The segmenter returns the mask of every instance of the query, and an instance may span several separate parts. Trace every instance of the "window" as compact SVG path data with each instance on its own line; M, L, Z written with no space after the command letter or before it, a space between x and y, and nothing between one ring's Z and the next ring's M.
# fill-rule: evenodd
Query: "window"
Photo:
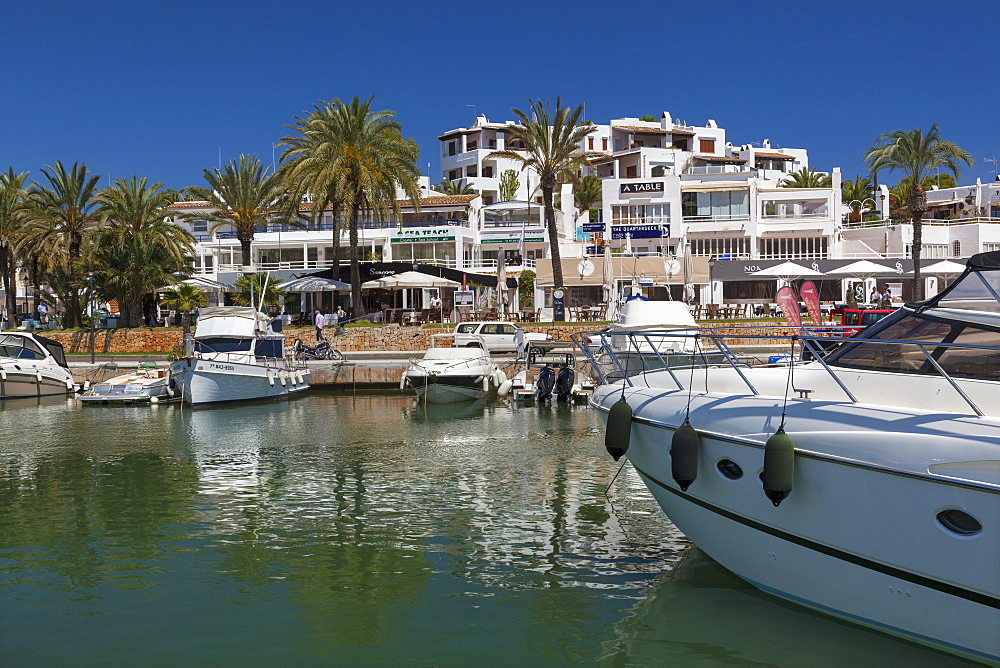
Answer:
M783 200L762 200L762 218L803 218L828 217L827 199L817 200L787 201Z
M486 178L493 178L493 170L494 170L493 166L487 165L482 166L482 176Z
M612 224L616 225L655 224L665 225L670 223L670 204L652 204L648 205L612 205Z
M748 202L748 190L733 190L731 191L699 192L682 192L682 215L686 218L693 218L722 221L747 219L749 215Z
M715 153L715 139L700 139L700 153Z
M690 238L692 255L703 257L717 257L728 256L732 258L749 258L749 239L745 237L728 238L715 237L711 238ZM773 290L773 280L771 284Z
M460 169L456 169L448 171L448 180L456 180L461 178L462 174Z
M608 138L602 138L602 151L607 152L608 150Z
M952 242L952 256L956 258L961 257L961 243L958 239Z
M588 137L588 150L594 150L594 148L595 142L593 137Z
M447 143L447 151L449 156L454 156L457 152L457 146L455 140Z
M626 167L626 178L637 178L637 167L633 165Z
M744 475L741 467L730 459L723 459L716 463L717 470L725 477L730 480L738 480Z
M957 535L965 537L977 535L982 531L982 524L974 517L962 510L953 508L940 511L936 516L937 521L948 531Z
M472 165L467 167L464 174L468 177L478 177L478 170L476 165Z
M923 259L945 259L949 257L950 247L946 244L929 244L923 243L921 255ZM912 244L906 244L906 255L911 258L913 253L913 248Z
M805 258L820 259L828 257L828 239L824 237L762 237L758 244L758 259L786 259Z
M208 222L204 220L196 220L192 222L192 231L195 233L207 233L208 229Z

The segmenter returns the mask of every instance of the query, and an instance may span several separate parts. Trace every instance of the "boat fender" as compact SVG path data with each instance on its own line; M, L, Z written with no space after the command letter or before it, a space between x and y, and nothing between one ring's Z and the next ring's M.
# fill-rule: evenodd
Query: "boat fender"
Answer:
M274 386L275 382L274 376L271 370L270 369L266 371L266 377L268 382L270 386Z
M159 398L155 396L151 396L153 397L150 397L150 403L153 404L158 404L159 402Z
M401 375L399 386L400 391L404 391L406 388L406 375L405 373Z
M89 391L89 390L91 386L91 380L89 379L85 379L83 384L82 389L84 392ZM4 371L3 376L4 376L4 380L6 380L6 374Z
M278 374L278 378L282 386L286 386L287 378L287 374L283 371L279 371Z
M507 380L506 376L502 370L496 369L494 376L494 380L495 384L498 388Z
M72 380L66 380L65 383L67 392L73 392L74 388L74 384L73 384Z
M700 447L700 438L697 431L691 425L689 419L685 418L684 423L673 433L670 452L671 456L671 470L673 479L684 492L697 478L698 458Z
M612 406L609 412L605 437L605 447L614 460L618 461L627 451L629 447L632 421L632 408L623 397Z
M513 382L509 379L504 381L499 385L498 392L499 396L505 396L510 393L513 386Z
M768 439L765 446L763 470L760 477L762 481L765 494L776 508L790 493L792 488L794 469L794 441L785 432L783 427L779 427L776 433Z
M6 382L7 378L7 372L5 368L0 367L0 380Z
M492 375L486 375L482 377L482 388L484 392L489 393L491 385L491 381Z
M176 381L172 377L172 369L168 368L164 374L164 384L166 387L166 391L167 395L171 398L175 396L175 391Z

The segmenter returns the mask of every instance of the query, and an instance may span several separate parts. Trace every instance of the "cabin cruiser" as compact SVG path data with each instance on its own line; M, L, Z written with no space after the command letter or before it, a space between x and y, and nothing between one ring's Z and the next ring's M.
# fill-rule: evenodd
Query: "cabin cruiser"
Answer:
M444 342L454 342L454 334L439 334L430 337L431 345L421 360L412 360L400 380L400 390L410 388L421 398L430 403L449 403L480 399L495 391L506 380L506 376L493 361L485 345L466 347L447 347Z
M841 343L824 357L813 355L809 361L749 368L734 361L686 371L663 367L599 386L590 403L607 414L606 446L615 459L626 455L671 521L712 558L757 588L810 608L980 661L1000 661L1000 252L974 255L961 277L930 300L906 305ZM809 335L799 335L790 345L812 346ZM696 346L714 336L703 332Z
M0 399L65 394L75 392L76 386L68 367L62 345L58 342L32 333L22 332L0 332Z
M183 400L193 407L244 401L285 399L308 388L310 373L304 363L298 363L285 351L281 320L273 320L251 307L224 306L199 309L195 334L187 355L170 366L170 373Z
M169 401L178 396L175 382L171 376L171 369L159 367L155 361L144 361L139 364L136 370L94 383L86 383L83 391L78 398L85 404L112 404L157 403Z

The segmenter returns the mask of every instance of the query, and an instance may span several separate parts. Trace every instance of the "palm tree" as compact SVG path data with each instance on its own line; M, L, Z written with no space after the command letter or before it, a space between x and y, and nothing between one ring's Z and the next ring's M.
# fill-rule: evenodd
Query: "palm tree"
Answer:
M163 190L163 184L158 182L147 187L147 179L134 176L129 179L117 179L113 185L100 192L96 198L100 206L99 214L104 223L104 242L110 242L108 235L123 240L128 237L140 237L161 245L175 265L174 272L184 266L193 254L194 238L188 231L170 222L170 215L166 207L175 201L175 192Z
M577 208L581 211L589 211L598 202L602 201L603 194L602 189L602 182L596 175L588 174L575 182L574 187L574 197Z
M876 144L866 151L864 158L869 169L873 171L881 169L900 170L909 178L910 184L906 204L913 228L912 256L914 267L914 301L923 300L923 289L920 268L922 244L922 227L921 220L927 208L926 194L923 185L923 179L942 166L958 178L960 162L972 167L974 161L969 153L952 142L941 139L937 124L933 123L926 133L921 129L893 131L882 135L876 140Z
M232 285L241 291L233 295L233 301L240 305L257 307L258 304L269 305L279 305L281 297L285 296L287 293L277 287L280 282L278 279L272 278L266 273L256 273L254 274L245 274ZM261 296L263 291L263 300Z
M153 239L137 235L122 236L110 233L102 234L93 251L93 262L95 282L98 296L105 301L117 301L122 314L124 327L138 327L142 325L142 303L160 288L176 281L174 276L177 266L165 247Z
M214 209L211 213L186 214L184 218L206 220L211 223L210 231L214 233L219 227L232 226L241 245L243 265L253 265L252 246L255 232L259 226L266 226L269 222L287 225L302 226L297 217L289 213L288 200L283 182L262 165L257 156L243 154L237 159L225 164L222 169L203 170L204 177L210 187L192 186L187 189L190 194L211 204Z
M476 194L477 192L466 179L445 180L434 186L434 190L444 193L446 195L455 195Z
M850 207L849 219L856 222L861 220L861 213L864 209L863 205L865 200L870 200L874 203L872 187L872 183L870 179L857 175L853 181L844 181L842 185L842 199ZM855 214L853 202L858 202L858 210Z
M190 331L191 319L191 312L207 305L207 295L197 286L182 282L165 292L162 303L166 306L181 312L181 321L184 339L187 339Z
M804 167L797 171L792 172L780 182L781 187L790 188L829 188L832 184L831 176L820 173L810 168Z
M593 125L579 122L583 109L582 104L573 110L561 107L561 100L557 97L554 112L541 100L530 101L530 115L516 108L511 110L521 122L517 125L510 126L509 131L515 141L520 141L524 149L519 151L507 150L493 152L487 157L500 157L514 160L531 169L537 174L542 193L549 238L554 287L562 287L563 277L558 243L559 239L555 218L554 193L558 183L582 165L589 165L590 159L601 154L584 152L580 147L584 138L593 131Z
M66 304L65 314L70 327L80 327L82 323L82 300L71 297L74 292L82 295L85 285L86 263L84 257L92 233L101 223L96 208L96 188L101 176L91 174L84 163L75 163L68 172L60 161L41 170L47 181L47 186L33 181L27 197L29 204L28 220L17 247L18 252L35 255L42 263L43 272L50 273L56 266L65 268L64 278L70 302Z
M17 325L16 284L17 256L13 250L27 220L28 208L25 198L25 186L27 172L16 174L11 166L6 173L0 173L0 274L2 274L2 285L5 292L5 303L7 318L13 324Z

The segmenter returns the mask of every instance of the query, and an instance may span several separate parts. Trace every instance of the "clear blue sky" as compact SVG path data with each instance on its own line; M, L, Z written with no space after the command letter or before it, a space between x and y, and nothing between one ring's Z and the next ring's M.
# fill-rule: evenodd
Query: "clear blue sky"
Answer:
M41 179L40 168L57 160L86 162L91 171L115 178L137 174L176 188L202 183L202 169L245 153L257 153L267 164L286 127L319 100L375 95L374 108L394 110L405 129L422 147L421 169L439 181L437 134L474 122L474 110L497 122L513 118L510 107L526 107L529 98L561 98L565 104L586 104L587 117L594 121L670 111L673 116L698 125L713 117L736 145L770 139L773 145L808 148L815 169L841 167L846 179L864 171L861 154L883 132L938 124L944 137L969 150L977 163L959 181L993 180L993 165L982 158L1000 156L1000 57L1000 1L969 2L631 2L437 3L223 0L157 2L0 0L0 164ZM884 174L881 181L894 184L899 176Z

